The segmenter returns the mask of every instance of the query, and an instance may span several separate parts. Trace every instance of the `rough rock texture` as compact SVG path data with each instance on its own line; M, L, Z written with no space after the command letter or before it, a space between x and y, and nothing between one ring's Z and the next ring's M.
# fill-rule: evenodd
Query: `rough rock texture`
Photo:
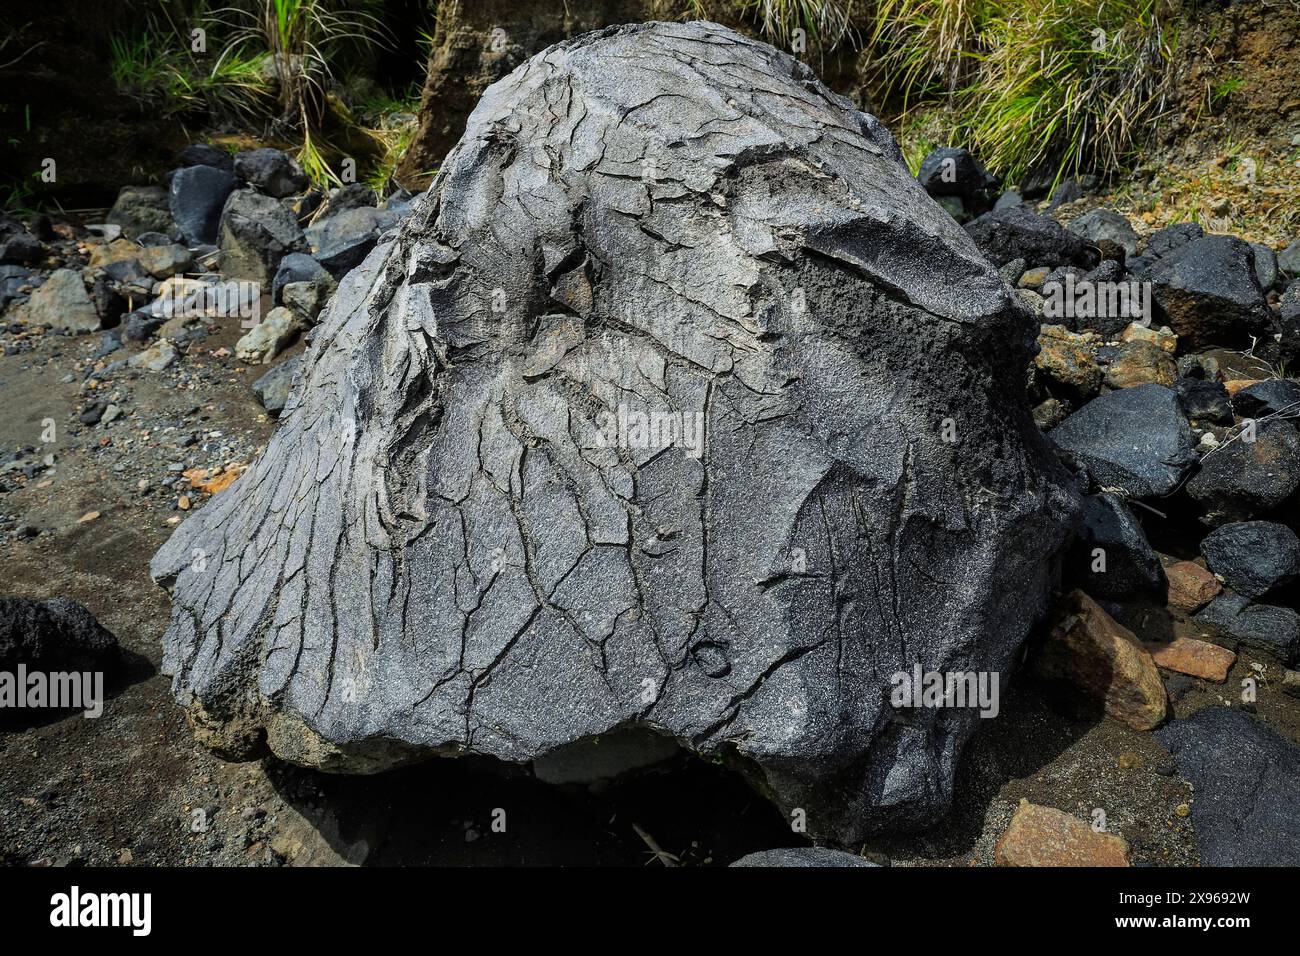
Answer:
M1300 615L1290 608L1250 603L1248 599L1229 591L1225 591L1195 615L1194 620L1200 624L1210 626L1225 636L1248 646L1269 651L1289 665L1295 663L1300 654Z
M1232 236L1215 235L1193 240L1158 261L1149 272L1138 276L1153 281L1155 302L1167 322L1179 336L1186 349L1201 349L1213 345L1250 345L1250 335L1261 335L1267 328L1269 315L1262 289L1255 271L1253 253L1249 244Z
M289 397L295 376L301 367L301 356L296 356L276 366L256 380L251 387L258 401L268 412L277 415L282 411Z
M202 738L230 753L255 752L263 737L277 755L300 764L360 773L435 754L480 753L523 763L616 728L643 726L702 754L728 758L785 811L805 808L811 837L847 843L869 829L927 824L950 803L954 766L978 711L890 707L891 675L912 668L1009 672L1044 603L1078 500L1033 426L1022 392L1033 323L967 237L920 189L888 134L787 56L711 23L616 27L551 48L488 91L416 214L344 280L325 312L274 439L247 473L184 523L152 562L154 579L175 589L164 663ZM611 434L620 409L686 415L678 443Z
M795 848L782 848L755 852L742 857L731 864L731 867L821 868L874 867L878 865L862 857L841 851L823 847L799 847Z
M1168 585L1167 602L1170 607L1187 612L1196 611L1215 598L1222 590L1222 586L1206 568L1189 561L1180 561L1165 569Z
M194 245L215 243L226 199L237 187L238 181L232 173L209 166L199 165L176 170L169 183L169 208L172 218L187 244Z
M0 210L0 263L7 264L36 262L43 254L43 248L41 243L23 224L4 212Z
M1249 521L1222 525L1202 540L1201 549L1211 570L1222 577L1228 587L1247 598L1258 599L1273 590L1291 587L1300 575L1300 539L1291 528L1275 522Z
M152 231L170 235L177 233L177 228L170 211L168 191L158 186L125 186L120 190L116 200L105 221L122 227L123 235L130 239Z
M926 155L922 161L917 174L918 180L927 193L934 197L954 196L970 202L990 204L1000 184L998 178L990 174L966 148L939 147Z
M70 269L58 269L51 273L48 279L32 293L28 301L16 310L18 316L34 326L49 323L52 327L74 333L84 333L96 331L101 327L101 318L84 286L80 272Z
M1096 831L1087 823L1059 809L1033 804L1022 798L1010 823L996 844L994 851L995 866L1060 867L1128 867L1129 863L1127 842L1120 836Z
M1188 719L1176 721L1156 733L1157 740L1173 754L1179 773L1193 784L1196 796L1192 806L1192 821L1203 866L1300 866L1300 830L1295 825L1295 809L1300 803L1300 749L1246 714L1216 706L1205 708Z
M1111 209L1097 208L1086 213L1069 224L1068 230L1093 243L1097 243L1108 240L1115 243L1125 250L1126 255L1130 257L1136 255L1139 239L1131 224L1120 214Z
M1154 661L1132 632L1116 621L1090 597L1076 589L1064 597L1058 609L1058 619L1035 662L1039 674L1070 694L1100 705L1107 715L1136 730L1150 730L1163 721L1167 712L1167 696Z
M998 267L1022 257L1029 264L1055 266L1068 264L1091 269L1101 258L1095 248L1085 240L1067 231L1049 216L1041 215L1027 205L1015 205L988 212L964 226L983 253Z
M1094 400L1072 415L1050 433L1051 439L1065 455L1087 470L1099 488L1118 488L1131 497L1154 497L1168 495L1176 489L1186 472L1196 461L1191 430L1174 392L1158 384L1147 384L1108 393Z
M235 351L236 357L253 365L267 364L292 343L305 326L304 319L291 309L281 306L273 309L245 335L236 344Z
M283 198L304 190L310 185L310 180L298 162L279 149L265 147L239 153L233 160L233 171L240 178L258 187L266 194L275 198Z
M705 14L744 34L758 29L761 17L730 3L700 3L695 0L584 0L580 3L521 3L517 0L440 0L419 111L420 124L395 173L395 178L409 188L425 188L447 153L461 138L468 118L485 89L555 42L613 25L654 20L675 21ZM834 91L857 98L858 104L867 110L860 46L852 35L841 39L837 30L808 30L806 51L800 58L817 66L819 76Z
M56 598L45 601L35 601L23 598L0 598L0 669L12 672L20 662L32 669L55 671L110 671L117 665L119 651L117 639L100 624L82 604L66 598Z
M1226 522L1248 520L1265 514L1282 504L1300 488L1300 435L1288 421L1273 419L1258 424L1254 442L1243 437L1225 443L1203 459L1200 470L1187 483L1187 493L1206 511L1203 520L1209 525L1217 526Z
M1189 637L1181 636L1167 643L1147 642L1145 646L1158 667L1216 682L1224 681L1236 660L1235 652L1215 644Z
M1300 383L1284 379L1267 379L1240 390L1232 399L1232 404L1235 410L1244 416L1260 418L1270 415L1278 415L1293 419L1300 418Z
M307 242L293 215L280 201L250 190L242 190L232 193L222 213L218 241L221 251L221 269L225 277L259 283L263 286L270 287L282 260L289 254L306 252Z
M1083 515L1078 537L1070 550L1066 565L1069 578L1088 593L1103 598L1119 598L1160 589L1166 582L1159 558L1149 543L1140 523L1118 495L1111 494L1085 496Z

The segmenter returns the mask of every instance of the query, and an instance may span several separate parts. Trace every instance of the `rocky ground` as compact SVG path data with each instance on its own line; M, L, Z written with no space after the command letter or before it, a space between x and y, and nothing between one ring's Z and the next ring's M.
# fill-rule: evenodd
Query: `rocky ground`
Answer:
M293 162L272 150L231 157L193 146L166 185L126 190L104 226L83 218L0 225L0 592L29 598L72 597L118 638L124 656L103 717L9 722L0 731L0 861L28 865L419 863L478 864L617 863L724 864L752 851L803 843L779 814L723 768L684 758L599 791L551 786L489 761L437 761L372 777L331 777L268 760L229 764L197 745L159 670L169 599L148 577L148 562L186 512L202 508L264 448L319 310L337 282L409 209L408 195L380 198L354 187L327 197L310 190ZM1040 353L1027 377L1036 419L1094 492L1071 563L1062 608L1029 648L1028 666L965 753L951 817L930 832L848 848L890 865L1027 863L1056 839L1094 863L1116 852L1135 865L1295 861L1295 803L1257 798L1259 779L1274 796L1295 791L1300 722L1295 666L1300 646L1296 489L1300 486L1300 387L1285 377L1297 367L1300 246L1203 235L1197 226L1160 230L1107 210L1131 201L1131 190L1114 203L1069 184L1050 199L1001 194L971 158L954 153L962 174L944 180L940 154L920 176L1043 320ZM1158 319L1150 324L1051 315L1052 288L1065 280L1151 282ZM256 282L263 321L251 330L206 296L216 281ZM1017 815L1021 802L1062 811L1076 822ZM1093 546L1106 550L1107 572L1092 569Z

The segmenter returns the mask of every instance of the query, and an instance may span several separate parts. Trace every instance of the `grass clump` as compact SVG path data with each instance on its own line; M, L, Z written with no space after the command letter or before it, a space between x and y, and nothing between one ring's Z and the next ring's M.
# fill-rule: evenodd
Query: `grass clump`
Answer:
M879 0L870 37L880 86L908 110L920 104L943 104L953 119L949 140L970 147L987 164L1014 182L1033 170L1054 172L1056 178L1094 170L1115 171L1128 163L1163 106L1176 38L1170 30L1168 0Z
M298 142L298 159L312 180L322 186L342 184L338 158L347 152L367 163L378 156L383 163L396 145L388 131L367 129L359 123L338 95L337 69L360 51L388 45L390 39L375 12L383 6L374 0L236 0L216 8L200 0L182 27L163 4L161 16L150 17L139 32L111 39L112 77L121 91L151 102L167 114L205 112L217 122L236 120L246 125L261 124L263 137ZM195 50L190 25L201 23L207 49Z

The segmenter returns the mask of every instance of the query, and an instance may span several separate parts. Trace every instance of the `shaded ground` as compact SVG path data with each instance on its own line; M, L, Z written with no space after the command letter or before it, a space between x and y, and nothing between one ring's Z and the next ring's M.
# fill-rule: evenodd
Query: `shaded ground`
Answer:
M685 864L723 864L753 850L802 842L774 810L722 768L684 759L603 793L553 788L490 761L438 761L371 778L332 777L267 761L243 764L224 763L195 744L158 668L168 599L147 577L147 560L170 532L186 484L176 470L248 462L273 428L248 387L265 369L243 368L229 353L242 330L230 319L214 335L193 344L177 365L162 373L119 370L100 389L127 413L111 425L81 426L76 417L86 401L81 385L100 338L0 334L10 353L0 359L0 450L27 449L32 463L54 453L54 467L4 476L0 508L0 593L40 597L67 595L85 603L128 650L128 664L100 720L68 717L33 726L0 727L0 862L15 864L200 864L255 865L352 863L528 864L653 864L643 833ZM893 864L991 864L993 845L1021 796L1087 818L1102 808L1109 829L1130 841L1136 862L1197 863L1186 805L1196 799L1153 738L1094 716L1070 716L1023 680L1003 696L1001 718L986 723L966 754L952 817L926 835L876 841L861 850ZM1281 666L1245 651L1226 685L1195 682L1176 705L1179 716L1231 696L1253 661L1266 665L1257 713L1291 740L1300 740L1296 702L1279 694ZM55 420L56 441L41 442L47 418ZM505 833L492 829L497 809L505 810ZM120 359L137 345L99 361Z

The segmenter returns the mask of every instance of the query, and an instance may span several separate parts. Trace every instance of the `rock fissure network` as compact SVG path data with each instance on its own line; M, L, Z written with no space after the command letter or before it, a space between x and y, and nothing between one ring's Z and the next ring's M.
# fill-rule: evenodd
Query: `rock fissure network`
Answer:
M879 828L925 826L949 806L958 754L979 719L974 710L891 708L891 675L902 670L1007 671L1048 600L1055 560L1077 512L1077 496L1034 428L1022 392L1035 326L969 238L910 176L890 135L791 57L711 23L614 27L551 47L488 90L415 214L347 276L327 310L273 440L244 476L183 523L153 561L152 575L174 593L164 664L203 741L229 754L269 748L295 764L366 773L427 756L476 753L524 763L629 727L735 763L784 812L804 808L812 836L845 842ZM702 423L702 446L608 441L608 423L618 414Z

